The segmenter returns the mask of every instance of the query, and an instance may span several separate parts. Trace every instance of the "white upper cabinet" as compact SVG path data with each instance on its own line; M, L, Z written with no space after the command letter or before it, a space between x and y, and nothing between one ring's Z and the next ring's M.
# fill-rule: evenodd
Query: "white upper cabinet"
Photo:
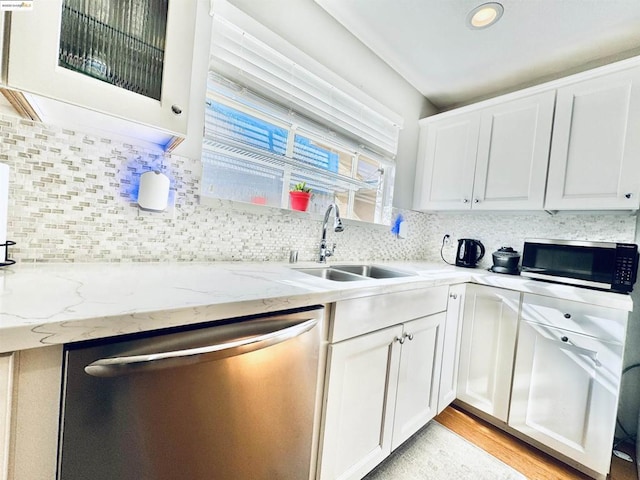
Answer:
M554 106L555 92L549 91L540 94L512 101L484 109L482 113L472 200L474 209L491 210L538 210L543 208Z
M414 197L414 208L421 210L457 210L470 209L471 194L473 186L480 119L480 112L471 112L421 125Z
M555 93L548 91L542 93L439 119L429 120L421 125L421 134L414 200L414 208L422 210L535 210L543 207Z
M202 17L210 22L210 16L197 14L199 0L169 1L165 0L119 1L48 0L33 2L33 10L12 13L11 20L7 81L9 87L50 99L73 105L152 128L170 136L184 136L187 132L187 124L197 18ZM202 61L207 63L206 53Z
M545 206L546 210L575 209L581 210L596 209L638 209L640 202L640 87L640 68L636 67L558 88L553 141L550 159L548 188Z

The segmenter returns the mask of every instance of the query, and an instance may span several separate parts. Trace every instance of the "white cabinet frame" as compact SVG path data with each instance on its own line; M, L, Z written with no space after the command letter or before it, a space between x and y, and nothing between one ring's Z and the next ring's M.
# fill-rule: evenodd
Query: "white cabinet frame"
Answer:
M14 88L43 96L156 128L174 135L186 135L187 126L194 44L194 35L197 17L196 13L198 0L169 1L161 100L157 101L113 85L58 66L58 53L60 37L62 0L33 1L33 10L12 12L8 61L8 86ZM180 114L174 113L176 109L182 110Z

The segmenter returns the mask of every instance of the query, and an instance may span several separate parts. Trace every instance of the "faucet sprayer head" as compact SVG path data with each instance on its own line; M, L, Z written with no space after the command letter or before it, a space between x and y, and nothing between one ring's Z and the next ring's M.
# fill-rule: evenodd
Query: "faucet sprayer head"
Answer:
M344 228L340 215L339 209L337 204L335 203L334 203L329 206L327 211L326 214L328 215L332 207L334 210L334 217L335 215L334 224L334 231L337 232L341 232L345 229Z
M329 218L332 208L334 211L334 232L342 232L344 228L342 221L340 217L338 205L332 202L328 207L325 213L322 228L322 236L319 251L319 258L318 262L322 263L326 263L326 258L332 255L336 244L331 248L327 246L326 237Z

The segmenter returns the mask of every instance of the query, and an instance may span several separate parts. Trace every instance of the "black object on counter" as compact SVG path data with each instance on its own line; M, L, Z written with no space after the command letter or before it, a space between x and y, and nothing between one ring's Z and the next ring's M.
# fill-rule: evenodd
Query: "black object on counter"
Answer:
M485 247L479 240L464 238L458 240L458 245L455 264L462 267L475 268L479 260L482 259L485 253Z
M502 247L492 254L493 260L493 265L489 270L496 273L502 273L516 275L520 274L519 265L521 255L511 247Z
M3 261L0 257L0 267L2 267L12 265L16 263L15 260L9 258L9 251L8 247L16 244L16 242L7 240L6 243L0 244L0 248L4 246L4 259Z

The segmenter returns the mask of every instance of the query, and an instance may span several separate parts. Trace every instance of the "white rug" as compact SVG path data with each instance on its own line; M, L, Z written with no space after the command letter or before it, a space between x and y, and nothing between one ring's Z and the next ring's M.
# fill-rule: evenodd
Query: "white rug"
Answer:
M364 480L526 480L526 477L502 462L435 421L431 422L397 449L382 463L366 476Z

